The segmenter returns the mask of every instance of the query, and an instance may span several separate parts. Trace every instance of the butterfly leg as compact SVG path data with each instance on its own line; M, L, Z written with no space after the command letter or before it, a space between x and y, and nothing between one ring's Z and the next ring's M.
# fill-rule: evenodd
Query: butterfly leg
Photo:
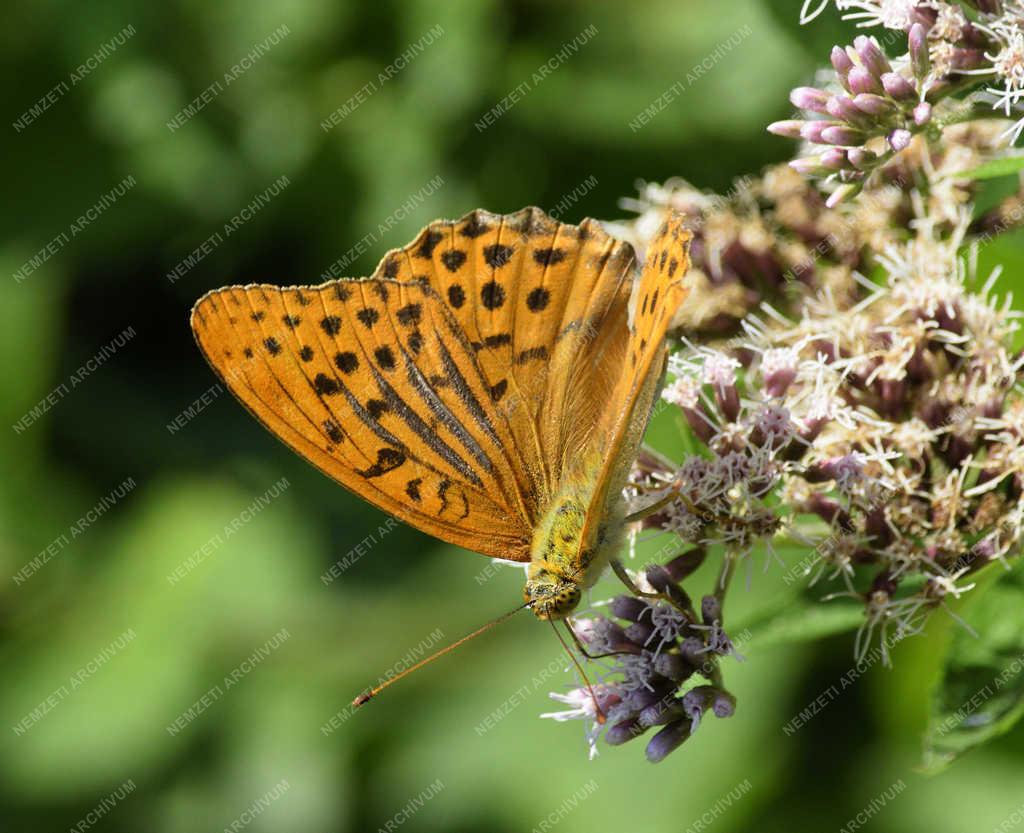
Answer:
M719 515L696 506L686 495L682 493L680 485L676 483L669 486L666 494L657 500L625 517L624 523L634 523L657 513L670 504L677 500L681 501L690 513L707 523L716 523L720 525L728 525L731 519L727 516Z
M644 591L637 587L625 567L619 559L614 558L610 560L610 564L617 577L624 583L631 593L639 597L665 601L688 617L693 622L699 621L688 597L679 590L679 595L661 592L650 592Z

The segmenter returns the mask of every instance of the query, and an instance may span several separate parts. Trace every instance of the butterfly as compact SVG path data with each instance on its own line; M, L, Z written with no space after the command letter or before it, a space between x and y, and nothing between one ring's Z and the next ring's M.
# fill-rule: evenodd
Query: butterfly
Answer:
M633 247L610 237L594 219L565 225L533 206L505 216L477 210L456 221L433 221L408 246L388 252L370 278L332 280L317 286L233 285L207 293L194 306L190 323L201 351L224 383L264 426L318 469L379 508L441 540L493 557L528 564L524 600L540 620L567 617L618 550L626 524L622 493L667 364L666 332L686 293L689 235L679 218L670 218L651 242L639 276Z

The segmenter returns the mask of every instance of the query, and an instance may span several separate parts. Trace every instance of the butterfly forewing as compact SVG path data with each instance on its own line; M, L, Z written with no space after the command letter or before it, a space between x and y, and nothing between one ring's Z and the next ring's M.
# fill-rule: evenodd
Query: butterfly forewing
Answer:
M596 414L572 412L574 396L581 386L599 389L606 380L596 373L587 378L583 369L594 366L594 355L605 355L605 342L613 330L626 337L625 311L631 289L633 248L608 236L595 221L585 220L578 226L560 223L536 208L527 208L508 216L477 210L456 221L432 222L409 247L386 256L378 272L405 280L426 279L452 311L472 348L498 409L512 433L539 504L544 504L557 489L566 459L578 453L579 432L592 433L597 424ZM606 388L600 400L608 404Z
M268 285L224 288L201 299L193 312L193 327L203 352L236 396L277 436L331 477L387 511L437 537L495 557L527 561L531 511L522 495L528 491L508 428L496 413L489 389L462 334L441 300L424 284L375 279L330 282L319 287L280 288Z
M495 557L527 561L533 531L566 480L579 476L581 461L599 455L596 492L587 520L600 520L634 449L665 359L664 334L684 292L686 233L671 223L653 245L639 286L634 286L632 247L609 237L594 220L575 226L560 223L534 207L505 216L477 210L459 220L432 222L407 248L389 251L371 278L335 281L316 287L235 286L209 293L195 307L192 324L203 353L237 397L277 436L331 477L390 513L437 537Z

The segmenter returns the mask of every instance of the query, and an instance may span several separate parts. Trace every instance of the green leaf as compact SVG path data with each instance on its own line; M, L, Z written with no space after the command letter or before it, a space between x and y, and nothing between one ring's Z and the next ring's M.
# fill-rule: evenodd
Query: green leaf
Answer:
M1010 730L1024 713L1024 562L1018 562L1012 571L1001 576L964 611L965 618L978 635L973 635L963 628L954 629L939 678L932 692L928 727L925 733L923 769L930 773L939 772L964 753Z
M836 600L825 604L818 599L794 598L781 593L776 604L760 610L755 617L741 622L734 626L734 635L750 630L750 636L742 644L762 648L808 641L858 628L864 619L864 605Z
M983 179L992 179L1018 173L1024 168L1024 155L1015 155L990 160L975 168L954 174L954 178Z

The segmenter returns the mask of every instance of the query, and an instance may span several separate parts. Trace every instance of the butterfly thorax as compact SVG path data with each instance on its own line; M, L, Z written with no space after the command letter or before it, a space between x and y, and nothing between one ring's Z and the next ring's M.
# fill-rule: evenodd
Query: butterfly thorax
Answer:
M527 570L524 598L539 619L559 619L568 616L578 605L583 591L596 581L618 546L621 518L616 508L598 510L602 516L587 524L588 507L596 484L585 474L565 484L554 498L536 528L531 547L531 560Z

